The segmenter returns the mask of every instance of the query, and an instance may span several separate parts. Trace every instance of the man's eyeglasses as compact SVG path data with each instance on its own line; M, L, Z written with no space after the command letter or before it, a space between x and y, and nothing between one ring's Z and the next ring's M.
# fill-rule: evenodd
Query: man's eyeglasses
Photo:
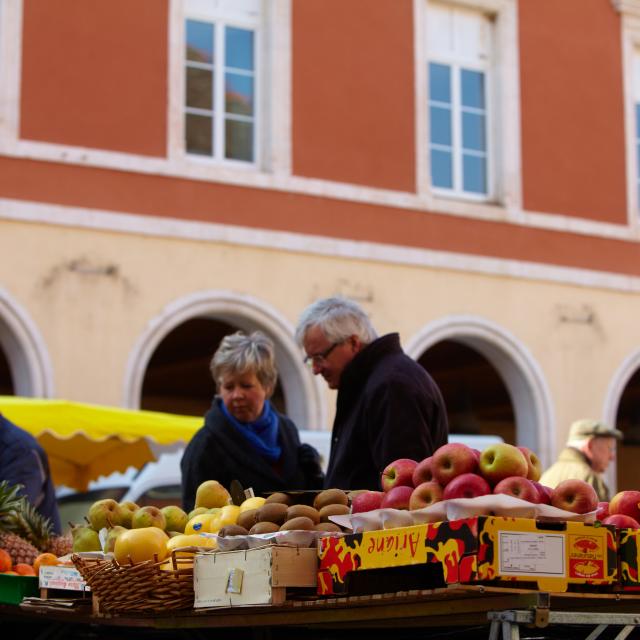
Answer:
M314 355L309 355L304 358L303 362L309 367L318 366L325 362L326 360L335 348L345 341L333 342L325 351Z

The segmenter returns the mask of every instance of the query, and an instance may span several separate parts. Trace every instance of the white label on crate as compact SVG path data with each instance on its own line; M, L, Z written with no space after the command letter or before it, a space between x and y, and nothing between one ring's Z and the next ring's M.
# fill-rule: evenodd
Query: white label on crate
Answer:
M229 570L227 581L227 585L225 591L227 593L242 594L242 585L244 573L242 569L237 568L233 568Z
M566 577L565 554L565 536L561 534L552 534L529 532L499 531L498 536L498 565L500 574L505 575L535 576L546 577Z
M40 566L39 577L39 584L40 588L58 589L81 591L89 591L89 588L76 568L72 567L51 565Z

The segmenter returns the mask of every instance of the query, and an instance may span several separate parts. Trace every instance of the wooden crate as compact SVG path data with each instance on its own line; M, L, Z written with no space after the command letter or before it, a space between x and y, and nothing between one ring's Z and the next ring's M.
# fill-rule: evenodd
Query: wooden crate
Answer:
M194 565L194 576L195 608L224 607L243 605L270 605L282 604L288 598L305 593L314 594L316 589L318 557L316 548L302 548L274 545L246 550L223 552L197 556Z

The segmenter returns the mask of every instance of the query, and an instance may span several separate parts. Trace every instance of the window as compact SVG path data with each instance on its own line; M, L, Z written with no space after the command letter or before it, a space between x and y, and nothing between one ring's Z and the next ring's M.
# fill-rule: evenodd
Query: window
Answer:
M446 193L485 200L493 196L490 134L490 79L492 34L492 20L483 13L453 6L431 3L427 13L427 54L430 180L433 192Z
M214 2L199 0L187 0L185 26L185 123L185 148L187 153L220 160L255 163L257 155L257 140L258 116L257 109L259 30L261 14L261 0L221 0Z

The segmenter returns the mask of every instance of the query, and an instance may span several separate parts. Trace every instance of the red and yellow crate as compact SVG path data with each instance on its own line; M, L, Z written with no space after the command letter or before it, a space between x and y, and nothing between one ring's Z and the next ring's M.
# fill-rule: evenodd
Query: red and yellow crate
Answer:
M440 571L421 574L414 570L411 584L406 588L432 588L453 583L489 583L494 582L535 583L540 590L559 592L566 591L569 585L584 585L596 587L613 586L618 578L616 540L613 528L577 522L546 523L530 519L490 516L478 516L464 519L352 534L339 538L322 538L319 547L318 594L325 595L350 593L349 584L356 572L434 564ZM417 585L415 579L425 579L425 584ZM389 573L382 581L382 585L393 573Z

